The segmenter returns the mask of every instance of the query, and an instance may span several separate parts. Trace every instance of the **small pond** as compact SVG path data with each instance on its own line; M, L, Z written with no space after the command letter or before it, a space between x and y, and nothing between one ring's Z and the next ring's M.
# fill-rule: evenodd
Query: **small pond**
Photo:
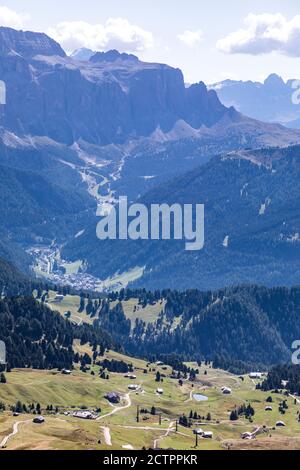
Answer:
M208 399L208 397L197 393L195 393L194 392L193 397L195 400L200 402L201 401L207 401Z

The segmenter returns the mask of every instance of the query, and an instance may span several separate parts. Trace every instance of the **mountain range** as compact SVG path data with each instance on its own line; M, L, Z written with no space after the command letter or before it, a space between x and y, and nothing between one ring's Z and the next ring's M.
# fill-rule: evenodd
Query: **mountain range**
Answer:
M227 106L234 106L237 110L246 115L253 118L268 122L277 122L292 128L300 128L300 106L299 93L300 85L299 80L291 79L285 82L278 74L270 74L263 83L250 81L245 81L227 80L210 85L209 88L216 91L222 103Z
M29 269L31 247L56 245L66 261L82 260L87 271L99 277L108 276L139 266L144 268L144 276L138 282L150 286L173 286L180 289L192 283L194 287L218 287L236 281L256 281L277 284L283 280L294 283L299 273L285 258L280 271L276 262L277 252L298 253L298 222L295 208L297 193L289 194L292 180L297 188L298 165L297 158L300 131L246 117L235 109L222 104L215 90L207 88L202 82L186 87L182 72L167 65L141 62L136 56L115 51L97 52L88 58L68 57L59 44L44 34L18 31L8 28L0 28L0 79L6 83L6 105L0 105L0 196L1 234L0 255L14 262L22 269ZM102 244L96 239L97 207L113 202L120 195L127 195L130 200L185 201L206 202L208 214L208 250L191 258L173 243L166 248L140 244L138 248L119 245ZM257 163L257 152L264 156L265 161ZM252 230L247 235L246 218ZM190 268L197 274L191 279ZM222 246L228 236L228 247ZM279 228L285 221L288 227ZM242 187L249 184L248 192ZM245 226L239 223L245 218ZM267 241L267 250L262 249Z

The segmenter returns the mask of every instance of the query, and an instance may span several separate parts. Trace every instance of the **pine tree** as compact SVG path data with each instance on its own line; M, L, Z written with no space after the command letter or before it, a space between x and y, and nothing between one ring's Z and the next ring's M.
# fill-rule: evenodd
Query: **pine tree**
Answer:
M0 375L0 383L2 384L6 384L7 382L5 374L2 372Z
M238 419L238 415L237 410L233 410L230 415L230 420L233 421L237 421Z

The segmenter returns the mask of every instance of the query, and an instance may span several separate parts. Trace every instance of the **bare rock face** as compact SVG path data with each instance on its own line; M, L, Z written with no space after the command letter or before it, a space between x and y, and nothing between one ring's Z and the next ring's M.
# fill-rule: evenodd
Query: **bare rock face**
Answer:
M115 62L119 60L126 61L135 62L139 62L139 61L138 57L132 54L122 53L120 53L116 50L109 50L111 51L103 52L98 52L92 55L89 60L93 63L106 62Z
M44 34L18 31L8 28L0 28L0 51L2 58L0 65L0 79L5 81L7 86L7 104L2 125L17 134L25 134L49 137L61 143L70 144L81 138L89 142L101 145L112 143L122 143L129 139L143 136L148 137L159 128L164 132L170 131L178 120L184 120L193 127L198 128L203 125L210 126L214 124L227 112L227 108L221 105L214 91L208 91L203 83L186 88L181 70L161 64L142 63L136 56L115 51L95 53L86 63L68 57L57 43Z
M0 27L0 54L15 53L28 58L38 55L52 56L53 55L64 57L65 53L59 44L45 34L26 31L17 31L11 28Z
M232 108L228 108L221 104L215 90L208 90L202 81L187 88L181 70L163 64L142 62L132 54L120 53L116 50L95 53L88 61L80 61L66 55L60 45L44 34L30 32L16 31L10 28L0 28L0 79L6 82L6 105L1 114L0 121L1 126L17 135L48 137L59 143L71 145L80 139L95 145L122 144L132 139L168 134L175 129L179 121L191 136L202 127L207 135L217 125L219 135L224 135L223 130L235 125L236 141L240 142L246 131L238 126L244 118ZM244 124L253 137L253 146L257 136L268 134L275 135L274 146L278 142L299 143L299 136L287 135L290 130L275 128L266 129L266 125L253 120Z

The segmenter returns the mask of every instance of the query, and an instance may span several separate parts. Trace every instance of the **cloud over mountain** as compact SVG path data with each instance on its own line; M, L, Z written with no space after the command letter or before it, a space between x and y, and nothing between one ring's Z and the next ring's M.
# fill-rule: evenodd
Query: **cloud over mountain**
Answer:
M117 49L121 51L133 52L140 51L150 48L153 44L153 34L136 25L130 23L127 19L121 18L109 18L105 24L92 24L82 21L62 22L53 27L48 30L48 34L60 43L68 51L84 47L94 50L102 50Z
M21 29L23 28L25 23L29 20L30 16L28 14L24 13L18 13L15 11L5 6L0 6L0 26L11 27L17 29Z
M285 55L295 57L300 57L299 40L300 42L300 14L289 20L281 14L269 14L265 13L260 15L250 14L244 19L245 27L231 33L227 36L217 42L217 48L223 52L232 54L239 53L255 55L265 54L275 52Z

